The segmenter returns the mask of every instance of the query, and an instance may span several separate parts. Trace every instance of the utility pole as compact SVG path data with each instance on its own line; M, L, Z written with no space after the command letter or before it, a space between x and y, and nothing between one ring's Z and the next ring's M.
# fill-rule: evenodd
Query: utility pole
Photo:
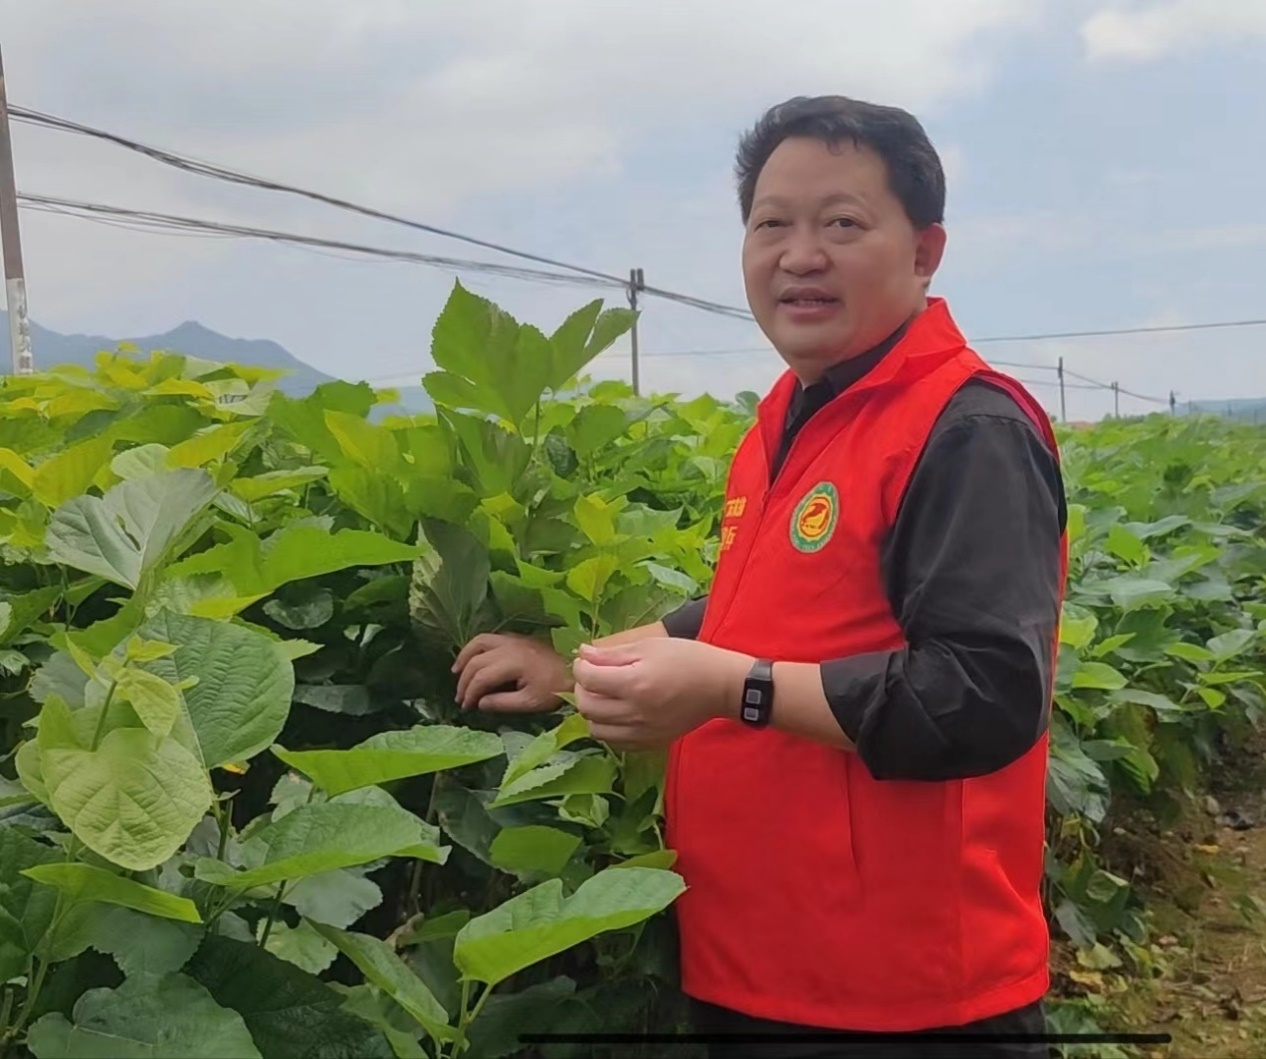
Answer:
M635 395L640 395L638 321L637 315L638 309L638 292L644 289L644 281L643 270L639 268L630 269L630 280L627 292L630 308L635 314L631 331L631 377L632 385Z
M0 242L2 246L13 375L30 374L34 371L25 281L18 222L17 198L9 119L2 56L0 56Z
M1057 375L1058 373L1060 405L1060 417L1062 422L1067 422L1066 405L1066 392L1065 383L1064 360L1061 355L1058 360Z
M1171 390L1169 394L1169 407L1171 416L1176 415L1176 410L1177 400L1175 391Z
M1120 391L1118 382L1114 381L1111 385L1114 397L1114 418L1120 418L1119 407L1119 401Z

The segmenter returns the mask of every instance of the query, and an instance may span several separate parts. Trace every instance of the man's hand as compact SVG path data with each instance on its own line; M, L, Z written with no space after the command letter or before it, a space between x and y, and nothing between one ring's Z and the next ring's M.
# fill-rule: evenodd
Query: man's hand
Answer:
M663 748L680 736L716 717L737 717L744 682L753 661L752 657L692 640L662 638L613 647L583 646L573 667L578 711L588 719L593 737L618 750L643 750Z
M544 712L557 708L562 702L558 695L570 691L572 683L566 662L548 644L528 637L504 634L482 634L473 638L461 651L451 670L458 675L457 700L463 708L520 712ZM513 684L514 690L495 690Z

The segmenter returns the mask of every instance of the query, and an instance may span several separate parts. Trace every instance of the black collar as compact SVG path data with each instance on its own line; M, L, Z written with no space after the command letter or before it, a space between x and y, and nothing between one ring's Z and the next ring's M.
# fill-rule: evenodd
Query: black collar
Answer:
M806 387L798 383L788 407L786 425L788 429L797 428L818 410L859 381L879 364L904 335L910 325L908 321L887 339L861 355L840 362L827 369L819 380Z

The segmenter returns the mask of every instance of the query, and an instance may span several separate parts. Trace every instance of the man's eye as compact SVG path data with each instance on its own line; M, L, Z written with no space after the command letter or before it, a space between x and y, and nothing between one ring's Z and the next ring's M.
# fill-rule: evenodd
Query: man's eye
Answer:
M851 218L843 217L842 217L831 220L830 225L837 225L844 228L856 228L858 223Z
M775 218L767 218L760 221L755 225L757 229L777 227L782 225L782 221Z

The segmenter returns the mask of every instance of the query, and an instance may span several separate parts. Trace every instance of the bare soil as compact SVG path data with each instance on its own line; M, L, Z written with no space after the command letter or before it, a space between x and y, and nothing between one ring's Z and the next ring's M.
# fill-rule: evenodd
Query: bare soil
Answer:
M1137 846L1132 862L1145 864L1143 889L1153 916L1153 937L1149 948L1150 970L1099 974L1080 968L1067 950L1056 953L1056 980L1063 992L1098 997L1102 1005L1101 1023L1113 1030L1171 1034L1171 1044L1140 1048L1134 1053L1153 1059L1266 1059L1266 739L1245 747L1215 781L1211 795L1196 802L1170 829L1142 829L1116 837L1121 846Z

